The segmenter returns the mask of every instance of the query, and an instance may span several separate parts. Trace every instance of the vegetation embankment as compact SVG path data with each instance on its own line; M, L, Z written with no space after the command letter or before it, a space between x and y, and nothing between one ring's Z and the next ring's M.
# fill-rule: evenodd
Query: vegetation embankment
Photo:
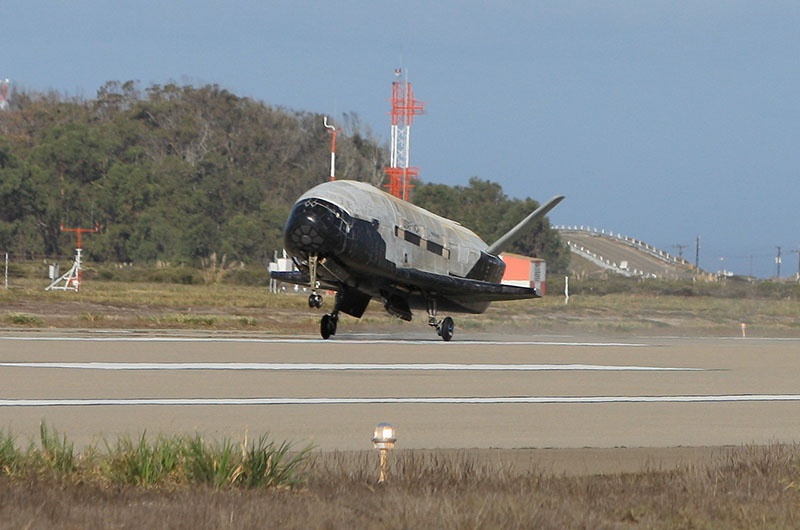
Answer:
M276 445L270 442L207 444L197 437L182 438L128 439L79 455L74 454L68 440L43 427L40 444L21 451L7 433L0 440L0 527L42 529L72 527L89 528L136 527L202 530L206 528L469 528L616 529L625 528L676 529L696 528L728 530L759 528L796 529L800 512L800 468L798 447L779 445L722 449L713 461L665 470L649 469L627 474L570 476L544 472L533 462L525 468L479 461L467 452L450 453L401 451L391 457L387 482L377 485L377 455L371 452L341 453L284 452L287 444Z

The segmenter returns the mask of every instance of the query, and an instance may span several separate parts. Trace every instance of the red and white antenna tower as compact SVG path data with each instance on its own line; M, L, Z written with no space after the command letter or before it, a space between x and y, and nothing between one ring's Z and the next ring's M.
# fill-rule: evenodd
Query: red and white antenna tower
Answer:
M65 228L62 224L60 228L62 232L73 232L77 233L77 240L76 255L71 269L64 275L54 280L45 290L73 290L78 293L82 280L82 233L97 233L100 229L97 225L93 228Z
M391 159L390 166L385 169L389 180L387 186L389 193L404 200L408 200L413 186L412 180L416 179L419 173L419 168L409 167L410 151L410 131L414 116L424 113L424 103L414 99L411 82L395 80L392 85L392 108L391 115L392 119L391 138ZM398 68L394 73L398 78L404 73Z

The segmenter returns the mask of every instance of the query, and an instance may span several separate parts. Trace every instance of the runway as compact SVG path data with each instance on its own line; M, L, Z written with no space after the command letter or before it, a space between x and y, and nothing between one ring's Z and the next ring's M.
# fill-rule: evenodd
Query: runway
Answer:
M269 433L274 438L330 450L369 449L372 430L378 422L390 422L397 428L399 448L576 448L714 446L800 441L800 340L775 339L661 338L587 341L569 337L502 337L464 334L456 342L355 334L326 341L293 338L148 335L117 333L6 333L0 334L0 424L23 439L35 440L42 420L80 446L122 434L199 433L210 437L239 439Z

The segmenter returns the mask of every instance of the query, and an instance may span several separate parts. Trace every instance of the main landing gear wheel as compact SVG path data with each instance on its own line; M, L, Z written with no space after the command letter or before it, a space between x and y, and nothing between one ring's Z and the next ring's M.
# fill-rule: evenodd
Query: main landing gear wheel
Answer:
M338 316L331 314L326 314L321 318L320 327L320 332L323 339L326 340L331 336L336 334L337 325L338 321Z
M436 329L438 335L446 342L452 340L454 333L454 320L449 316L439 321L436 316L437 308L436 298L430 296L427 300L428 324Z
M454 334L454 322L452 318L448 316L449 317L445 317L437 327L437 332L442 338L446 342L451 340Z

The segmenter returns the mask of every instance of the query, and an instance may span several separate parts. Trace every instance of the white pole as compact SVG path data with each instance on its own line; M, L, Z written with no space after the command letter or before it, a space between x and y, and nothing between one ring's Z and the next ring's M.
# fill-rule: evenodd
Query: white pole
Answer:
M568 304L569 298L569 277L565 275L565 304Z
M5 254L5 263L4 282L4 286L7 291L8 288L8 266L9 256L7 251Z

